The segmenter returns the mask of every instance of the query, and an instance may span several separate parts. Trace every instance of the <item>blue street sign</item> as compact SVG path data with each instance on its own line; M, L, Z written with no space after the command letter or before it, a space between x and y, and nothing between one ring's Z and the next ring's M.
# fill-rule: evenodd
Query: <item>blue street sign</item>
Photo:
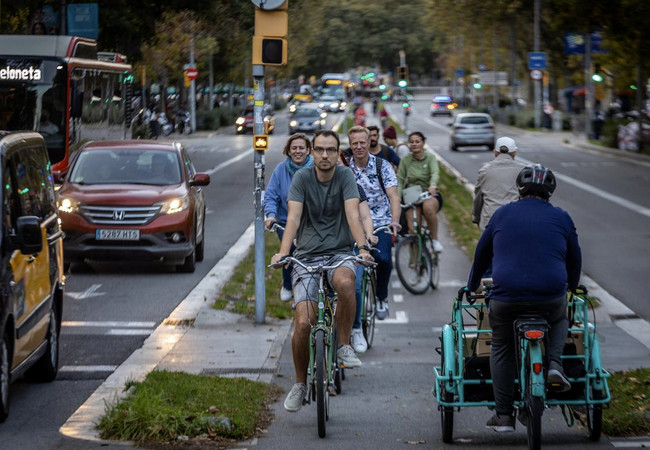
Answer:
M98 3L91 3L83 4L80 3L76 4L67 4L67 31L69 35L84 37L94 39L98 38Z
M464 76L464 70L462 69L457 69L456 71L456 75L457 77L461 77Z
M528 52L528 70L538 69L542 70L547 68L546 52Z
M586 46L585 41L586 35L578 33L565 33L564 38L565 54L571 55L584 54ZM591 53L607 53L602 47L603 37L601 31L595 31L590 33L591 39Z

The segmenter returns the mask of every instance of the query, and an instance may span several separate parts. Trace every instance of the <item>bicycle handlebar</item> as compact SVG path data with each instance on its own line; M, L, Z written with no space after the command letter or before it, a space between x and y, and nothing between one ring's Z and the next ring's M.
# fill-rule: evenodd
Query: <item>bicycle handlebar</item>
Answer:
M392 229L390 225L383 225L385 226L376 227L378 228L374 229L373 234L376 235L380 232L385 232L385 233L393 235L394 234Z
M285 256L282 260L275 264L270 264L266 267L273 268L278 268L283 266L288 263L293 263L303 268L309 272L321 272L338 268L344 263L348 261L353 261L363 265L375 267L378 263L367 261L355 255L349 255L339 261L335 265L328 266L321 264L314 266L309 266L293 256Z
M265 231L273 233L274 232L278 233L278 230L283 231L286 229L277 222L273 222L273 223L270 229L265 229Z

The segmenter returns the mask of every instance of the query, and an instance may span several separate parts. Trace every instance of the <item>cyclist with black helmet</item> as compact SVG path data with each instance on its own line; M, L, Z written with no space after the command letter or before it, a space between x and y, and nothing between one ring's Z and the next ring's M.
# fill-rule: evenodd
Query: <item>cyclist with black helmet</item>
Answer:
M482 275L492 262L493 285L489 293L489 319L492 329L490 364L497 413L485 425L497 431L514 431L514 381L516 377L516 354L512 323L520 314L538 314L546 319L550 327L547 357L549 364L546 381L557 391L568 391L571 386L562 369L561 357L568 330L566 307L566 292L577 288L581 270L581 252L574 223L568 213L548 202L556 187L556 178L550 170L540 165L526 166L518 175L516 182L520 197L518 201L506 204L495 211L478 243L467 286L472 292L479 289ZM520 412L520 421L525 422L525 416Z

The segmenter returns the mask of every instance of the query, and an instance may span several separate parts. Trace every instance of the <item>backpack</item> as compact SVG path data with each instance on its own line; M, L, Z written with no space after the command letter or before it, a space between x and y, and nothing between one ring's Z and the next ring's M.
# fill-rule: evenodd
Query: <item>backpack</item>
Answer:
M381 157L375 157L376 161L376 171L381 188L385 195L387 195L381 171L383 160ZM344 158L350 159L353 155L351 148L349 148L343 151ZM382 148L383 155L387 157L388 150L383 145Z

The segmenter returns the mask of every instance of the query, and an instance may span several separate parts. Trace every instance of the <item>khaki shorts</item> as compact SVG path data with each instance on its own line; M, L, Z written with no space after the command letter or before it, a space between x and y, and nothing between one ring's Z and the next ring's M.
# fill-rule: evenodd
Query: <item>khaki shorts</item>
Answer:
M292 278L294 305L306 300L314 301L318 301L318 294L320 274L317 272L308 272L305 268L293 263ZM325 256L308 259L302 261L309 266L316 266L321 264L328 265L334 265L342 259L350 255L348 254L339 254L332 256ZM355 265L354 261L347 261L338 268L346 267L351 270L354 275L355 270ZM330 286L333 286L333 280L334 270L327 270L327 279Z

